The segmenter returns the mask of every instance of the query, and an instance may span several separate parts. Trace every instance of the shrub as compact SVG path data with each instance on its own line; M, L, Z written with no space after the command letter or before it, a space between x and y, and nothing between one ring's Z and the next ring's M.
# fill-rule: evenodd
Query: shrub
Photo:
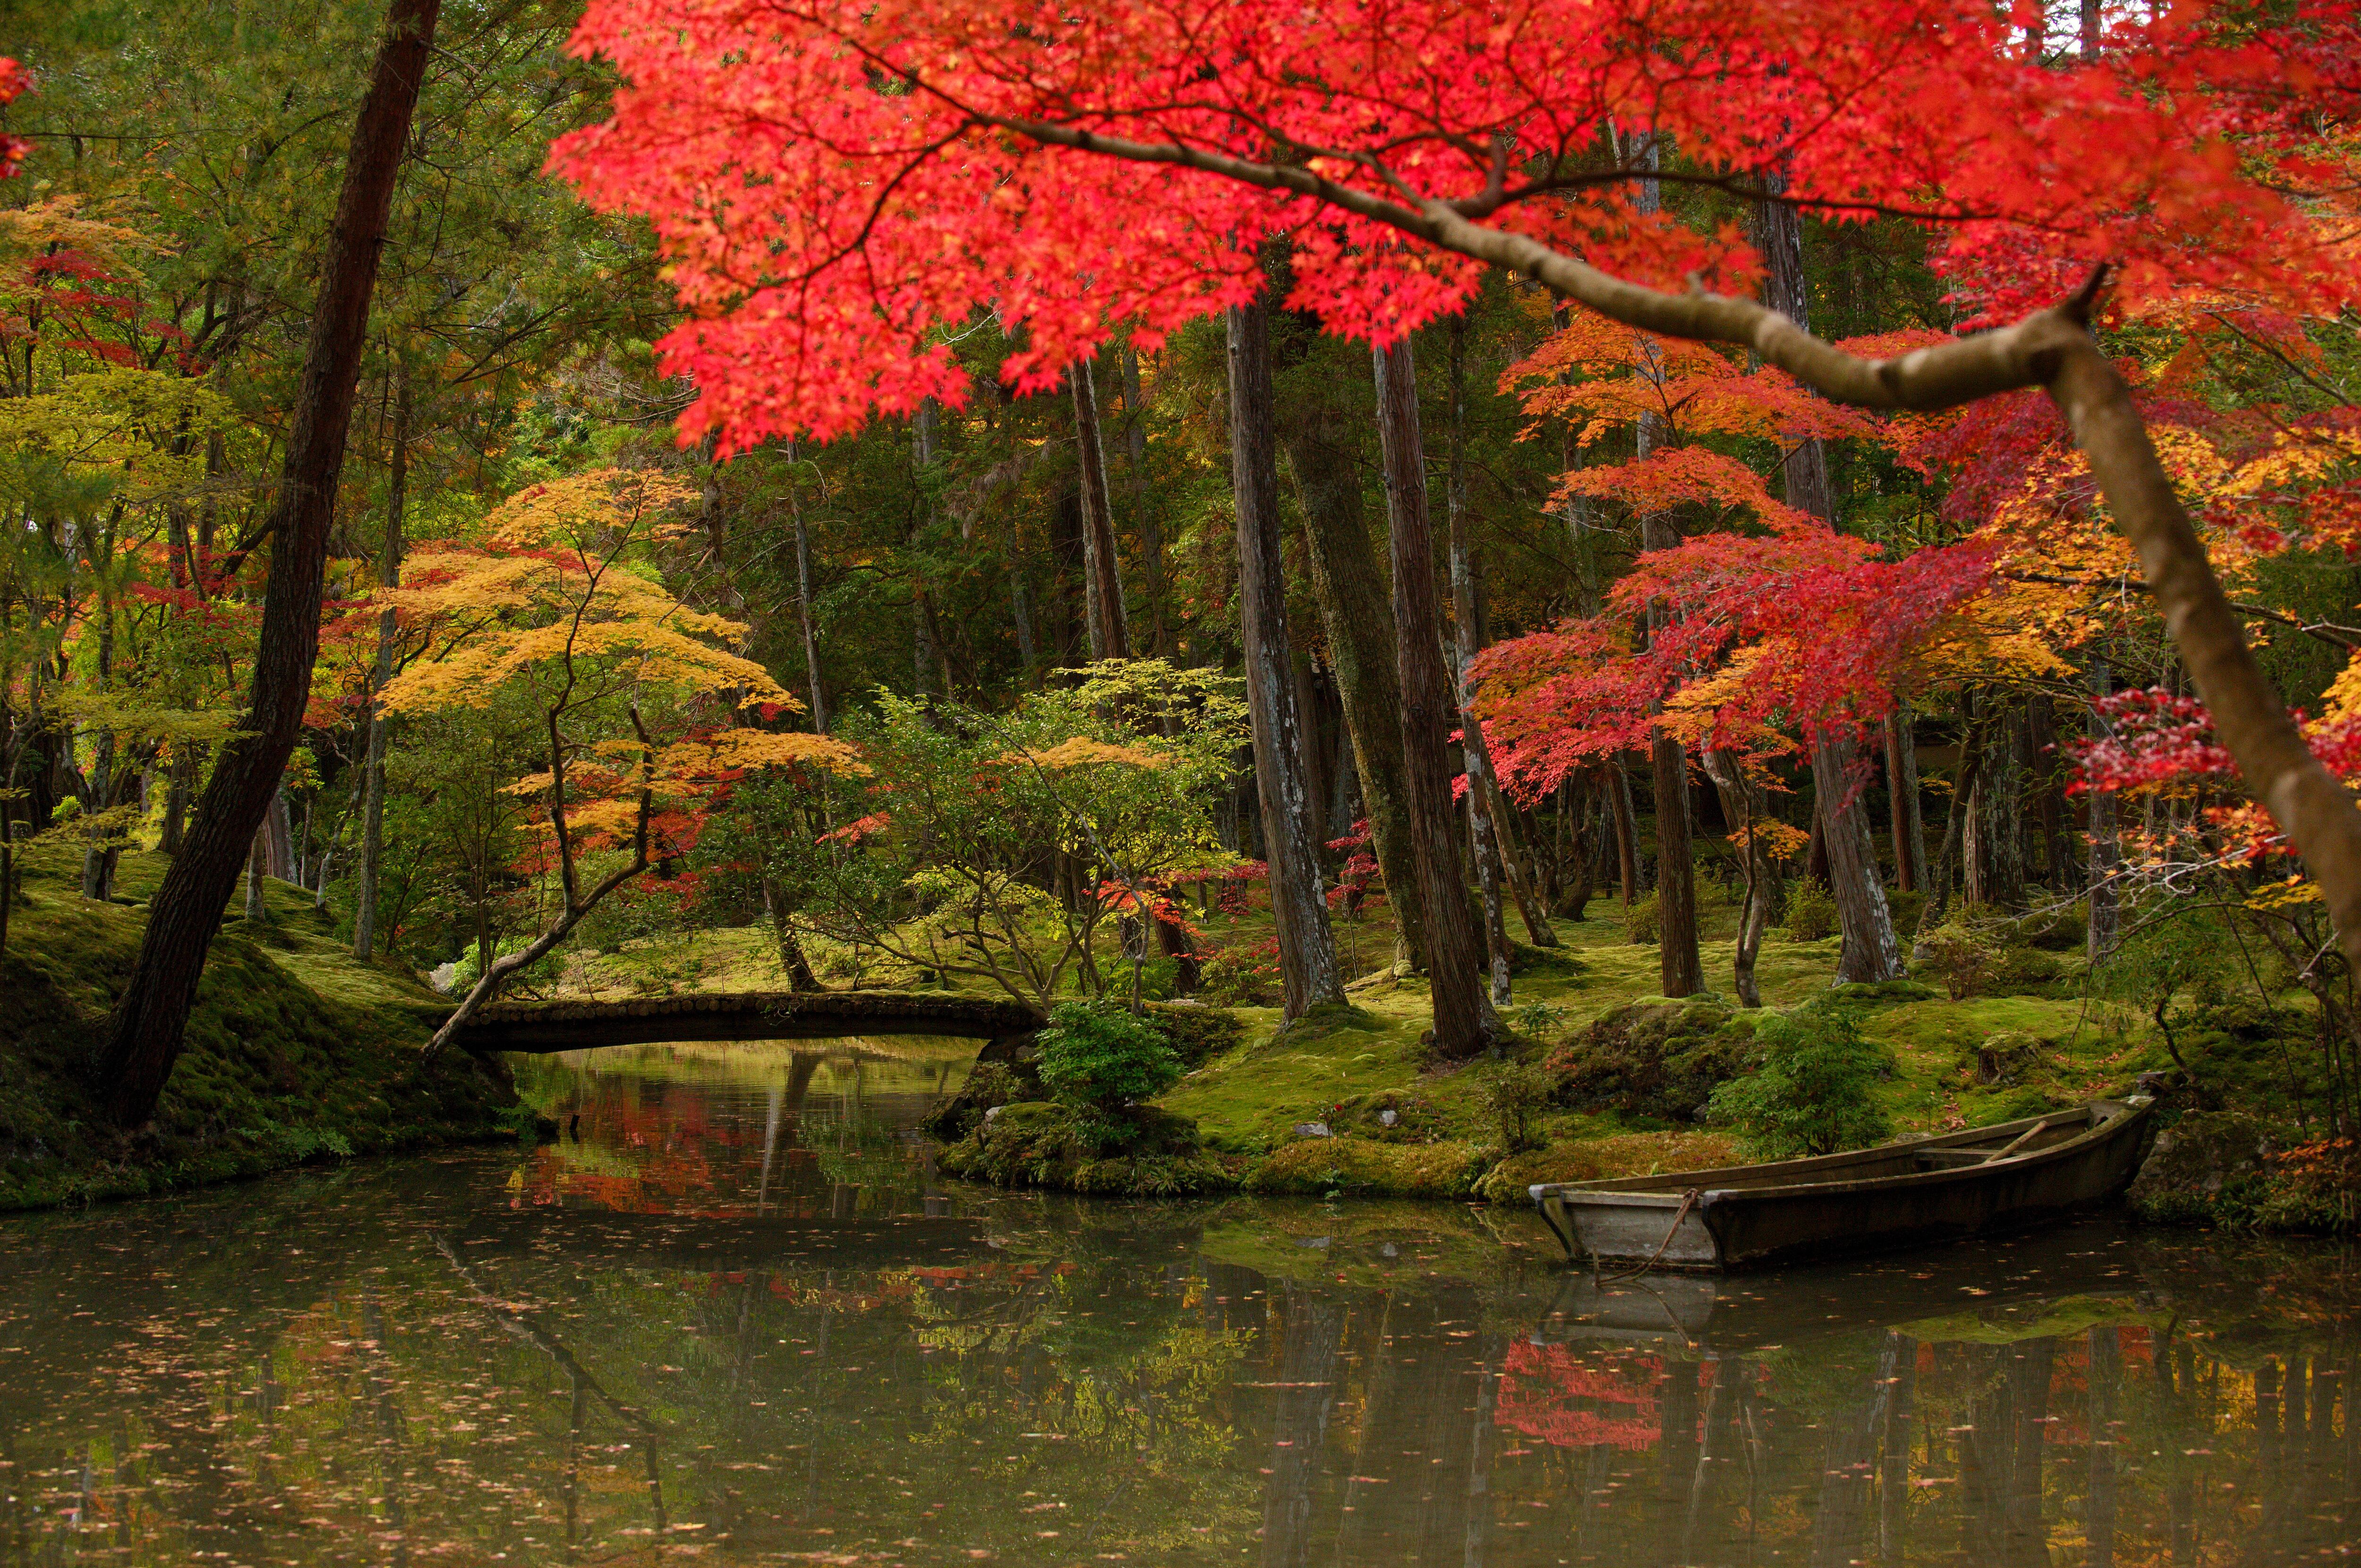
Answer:
M1793 942L1817 941L1838 934L1839 927L1838 909L1829 890L1823 885L1806 877L1792 885L1788 894L1783 922L1786 940Z
M1758 1022L1754 1037L1763 1058L1759 1070L1726 1082L1714 1091L1710 1103L1714 1119L1735 1125L1751 1156L1765 1160L1820 1155L1876 1143L1890 1134L1891 1120L1874 1097L1872 1086L1890 1066L1883 1049L1862 1038L1842 1012L1804 1010L1790 1014L1767 1015Z
M1112 1196L1160 1197L1227 1190L1236 1186L1235 1176L1199 1140L1193 1120L1150 1106L1134 1107L1122 1150L1110 1153L1104 1142L1106 1128L1096 1113L1057 1102L1020 1102L1005 1107L939 1154L940 1168L952 1175L1009 1187L1032 1186Z
M1282 986L1275 939L1257 948L1224 947L1205 957L1201 965L1199 992L1210 1002L1235 1006L1275 1006L1281 1001Z
M1653 892L1642 897L1636 897L1624 912L1622 918L1627 938L1631 945L1654 945L1661 940L1661 919L1658 895Z
M1235 1014L1223 1009L1192 1003L1150 1003L1146 1009L1147 1023L1161 1035L1175 1054L1184 1070L1194 1068L1235 1047L1244 1036L1243 1024Z
M1515 1031L1519 1034L1532 1039L1542 1040L1562 1029L1566 1015L1565 1008L1542 1001L1533 1001L1517 1009L1513 1015Z
M1555 1079L1539 1063L1511 1064L1478 1084L1476 1096L1480 1106L1493 1121L1503 1154L1516 1154L1542 1146L1541 1118L1552 1101Z
M1932 933L1924 940L1927 966L1940 979L1950 1000L1957 1003L1975 994L1986 980L1994 957L1991 949L1961 922L1954 920Z
M2005 938L2010 945L2056 952L2078 950L2085 946L2087 938L2087 919L2079 905L2069 905L2030 912L2007 923Z
M2059 959L2031 947L2018 946L2001 948L1989 954L1984 972L1984 982L1997 991L2023 991L2058 980L2064 970Z
M1121 1137L1137 1119L1126 1113L1131 1106L1166 1090L1182 1075L1180 1060L1155 1025L1106 1001L1065 1003L1052 1009L1050 1025L1039 1033L1038 1071L1041 1080L1058 1101L1082 1113L1105 1142Z

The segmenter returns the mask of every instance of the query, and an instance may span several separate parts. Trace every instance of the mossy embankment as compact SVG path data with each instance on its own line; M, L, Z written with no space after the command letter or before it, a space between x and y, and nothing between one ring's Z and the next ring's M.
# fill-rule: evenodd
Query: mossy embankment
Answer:
M1028 1110L987 1137L976 1125L986 1104L1042 1107L1049 1095L1023 1072L1002 1083L991 1064L961 1094L963 1112L939 1127L949 1171L1000 1183L1144 1194L1232 1190L1310 1196L1521 1202L1529 1184L1703 1168L1745 1157L1737 1131L1703 1114L1712 1088L1752 1065L1752 1014L1720 996L1666 1002L1644 903L1633 911L1595 899L1588 919L1554 921L1557 948L1520 948L1507 1021L1518 1037L1505 1059L1437 1063L1421 1042L1432 1021L1424 980L1372 969L1348 989L1349 1004L1285 1025L1270 997L1268 912L1248 895L1205 916L1202 936L1224 956L1209 964L1207 997L1235 1031L1182 1046L1188 1076L1158 1099L1157 1147L1134 1168L1047 1110ZM1839 938L1774 928L1758 958L1758 983L1770 1007L1840 1009L1885 1060L1872 1092L1896 1136L1978 1126L2131 1091L2147 1072L2177 1079L2177 1065L2146 1008L2106 998L2089 984L2080 922L2068 911L1976 920L1988 951L1966 982L1933 963L1890 985L1833 989ZM2168 1090L2157 1120L2165 1128L2228 1092L2273 1132L2265 1141L2282 1152L2301 1145L2300 1086L2290 1074L2315 1025L2301 996L2284 994L2270 1003L2180 1008L2174 1029L2197 1082ZM567 993L624 994L678 989L749 989L778 984L767 932L752 928L645 940L572 960ZM2157 1218L2243 1225L2356 1211L2350 1196L2282 1201L2278 1166L2260 1175L2204 1173L2146 1207ZM1708 986L1730 990L1736 910L1721 889L1701 883L1701 954ZM1384 904L1373 899L1359 918L1339 923L1339 949L1372 965L1392 947ZM1550 1091L1518 1129L1503 1126L1501 1080L1538 1068ZM880 971L831 953L830 982L927 984L935 977Z
M1238 1043L1198 1063L1156 1106L1193 1124L1206 1155L1247 1191L1313 1196L1522 1202L1528 1185L1734 1163L1745 1153L1733 1130L1708 1121L1704 1103L1716 1085L1752 1069L1752 1014L1717 995L1672 1002L1655 994L1659 955L1654 945L1633 941L1619 909L1602 905L1602 917L1556 923L1559 948L1521 950L1507 1019L1521 1037L1505 1059L1438 1064L1422 1045L1432 1009L1424 981L1378 971L1350 989L1351 1005L1284 1025L1276 1008L1237 1006ZM1832 988L1839 940L1773 940L1763 948L1758 979L1770 1007L1839 1009L1888 1063L1873 1091L1897 1136L1987 1124L2134 1091L2143 1073L2169 1073L2175 1065L2148 1020L2130 1007L2091 996L2071 927L2010 946L1973 994L1952 998L1935 972L1884 985ZM2320 1202L2257 1201L2252 1184L2233 1182L2223 1205L2180 1194L2151 1207L2156 1219L2319 1227ZM1549 1094L1519 1130L1503 1126L1499 1084L1521 1067L1539 1066ZM2200 1040L2216 1080L2231 1080L2258 1047L2227 1030L2184 1029L2183 1050ZM1709 908L1703 955L1709 983L1729 974L1731 942ZM1092 1167L1095 1185L1120 1184L1120 1172L1103 1160ZM1060 1185L1060 1171L1047 1166L1016 1178ZM2185 1107L2168 1095L2158 1121L2170 1127ZM1168 1168L1181 1151L1162 1146L1156 1163ZM1009 1170L981 1168L974 1173L1009 1180Z
M527 1117L503 1069L453 1051L428 1064L419 1053L449 1005L398 963L355 961L334 911L315 911L311 894L284 883L266 883L267 918L248 923L239 904L213 948L180 1058L149 1127L127 1135L111 1127L97 1108L87 1068L104 1022L131 969L145 922L144 902L162 877L161 857L126 853L117 877L117 903L82 898L71 864L33 856L0 961L0 1211L148 1195L260 1174L312 1161L516 1135Z

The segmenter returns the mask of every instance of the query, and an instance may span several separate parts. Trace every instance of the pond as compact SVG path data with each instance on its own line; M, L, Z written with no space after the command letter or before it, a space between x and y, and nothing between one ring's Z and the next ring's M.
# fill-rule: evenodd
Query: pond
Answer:
M407 1563L714 1562L1340 1564L2263 1563L2336 1558L2361 1541L2361 1426L2354 1423L2361 1253L2089 1222L2037 1237L1914 1254L1873 1265L1718 1282L1658 1276L1607 1286L1565 1269L1531 1217L1451 1206L1258 1201L1128 1204L990 1191L939 1181L915 1123L964 1070L958 1047L661 1047L527 1064L531 1089L567 1130L557 1144L354 1164L180 1199L0 1222L0 1563Z

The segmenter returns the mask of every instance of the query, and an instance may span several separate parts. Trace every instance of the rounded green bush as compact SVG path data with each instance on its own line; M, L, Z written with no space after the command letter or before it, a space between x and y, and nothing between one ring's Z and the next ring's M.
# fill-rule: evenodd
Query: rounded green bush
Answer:
M1113 1003L1096 1001L1064 1003L1052 1010L1050 1025L1040 1032L1038 1069L1042 1082L1060 1102L1112 1121L1121 1121L1124 1107L1153 1097L1177 1081L1183 1070L1179 1058L1158 1027Z
M1757 1021L1753 1037L1764 1058L1756 1072L1724 1082L1713 1091L1709 1111L1714 1120L1733 1124L1752 1156L1768 1160L1823 1154L1875 1144L1891 1133L1891 1119L1874 1097L1873 1085L1890 1065L1883 1048L1861 1036L1850 1019L1835 1010L1804 1010L1790 1014L1763 1015Z

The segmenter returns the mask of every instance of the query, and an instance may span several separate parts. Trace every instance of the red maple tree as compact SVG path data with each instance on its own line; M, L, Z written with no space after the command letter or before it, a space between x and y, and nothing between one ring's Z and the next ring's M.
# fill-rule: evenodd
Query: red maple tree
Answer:
M774 436L834 436L870 416L970 395L943 333L988 311L1022 343L1003 371L1022 389L1044 389L1124 323L1148 346L1182 322L1253 300L1263 285L1258 247L1283 234L1292 249L1293 305L1383 345L1464 302L1485 266L1505 267L1632 329L1738 345L1828 399L1866 408L1938 410L2038 386L2061 411L2244 773L2320 874L2349 955L2361 963L2361 812L2314 757L2257 664L2123 379L2089 331L2101 308L2140 314L2190 304L2320 314L2355 302L2361 269L2339 225L2352 215L2351 152L2320 129L2361 101L2361 33L2351 0L2303 0L2269 16L2195 3L2125 16L2081 62L2040 59L2041 9L1938 0L1631 0L1471 6L1400 0L1319 11L1224 0L1169 0L1097 10L950 0L593 0L575 41L622 71L614 119L563 139L555 160L598 204L647 215L690 317L664 341L665 364L701 389L683 431L735 449ZM1991 331L1902 352L1848 353L1749 298L1758 259L1734 227L1703 235L1632 199L1646 179L1778 199L1834 218L1898 214L1938 230L1939 264Z

